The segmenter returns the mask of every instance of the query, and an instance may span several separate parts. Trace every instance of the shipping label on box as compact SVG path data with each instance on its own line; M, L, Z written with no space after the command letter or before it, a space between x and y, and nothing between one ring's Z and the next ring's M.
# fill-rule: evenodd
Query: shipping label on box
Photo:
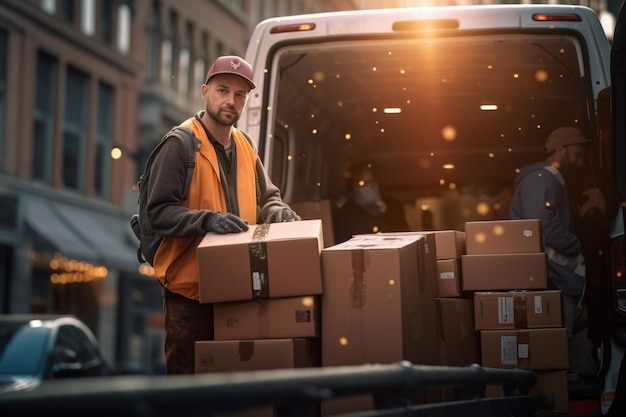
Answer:
M462 287L464 291L494 291L535 289L540 290L547 289L546 253L518 253L512 254L466 255L462 256Z
M544 252L543 237L542 230L540 221L536 219L525 219L523 220L498 220L466 222L465 225L467 255L490 254L529 253Z
M438 291L438 297L458 297L462 295L461 286L461 264L459 259L446 259L437 261Z
M557 290L543 290L541 291L480 292L474 292L474 306L475 330L555 327L562 327L561 304L561 293Z
M318 296L306 296L304 297L293 297L223 303L215 303L214 308L214 324L215 340L262 339L297 338L319 337L319 316L320 302Z
M198 256L200 303L209 303L298 296L316 295L322 292L320 252L323 248L323 237L321 220L302 220L304 221L253 225L245 232L233 234L223 234L207 233L197 248Z
M567 330L563 328L544 328L542 329L508 330L480 330L482 365L486 367L503 368L515 368L537 370L553 370L568 369L568 349Z

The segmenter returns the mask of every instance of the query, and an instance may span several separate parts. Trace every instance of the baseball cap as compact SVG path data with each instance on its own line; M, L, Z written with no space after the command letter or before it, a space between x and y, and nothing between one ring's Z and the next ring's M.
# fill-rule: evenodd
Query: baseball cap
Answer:
M545 144L545 153L549 154L555 150L559 146L566 146L574 144L585 144L590 143L590 140L585 137L581 129L572 127L562 127L554 130L549 136Z
M222 56L217 58L208 71L205 80L206 85L213 76L221 74L231 74L238 75L245 79L251 90L257 86L252 82L253 70L251 65L243 59L237 56Z

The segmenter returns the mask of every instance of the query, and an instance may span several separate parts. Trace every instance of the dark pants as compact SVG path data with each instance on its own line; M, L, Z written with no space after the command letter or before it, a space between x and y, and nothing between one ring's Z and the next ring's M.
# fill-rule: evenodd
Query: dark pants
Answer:
M214 340L213 304L202 304L178 294L172 293L164 289L163 294L164 324L166 334L164 347L166 363L166 370L168 375L181 374L194 374L195 341Z

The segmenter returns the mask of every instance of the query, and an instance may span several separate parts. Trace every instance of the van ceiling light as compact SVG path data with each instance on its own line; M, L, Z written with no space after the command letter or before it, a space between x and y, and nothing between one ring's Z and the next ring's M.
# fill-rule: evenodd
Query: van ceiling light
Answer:
M579 15L567 13L568 14L552 13L550 14L533 14L533 20L538 21L554 22L557 21L582 22L582 18Z
M395 107L387 107L389 108L384 108L384 113L389 114L397 114L401 113L401 108Z
M458 19L435 19L433 20L418 20L398 21L393 23L392 28L393 31L401 32L406 31L416 31L435 30L458 29L460 25Z
M273 27L270 31L271 34L282 33L314 30L316 26L314 23L302 23L304 24L282 25Z
M496 111L498 108L499 107L495 104L483 104L479 106L482 111Z

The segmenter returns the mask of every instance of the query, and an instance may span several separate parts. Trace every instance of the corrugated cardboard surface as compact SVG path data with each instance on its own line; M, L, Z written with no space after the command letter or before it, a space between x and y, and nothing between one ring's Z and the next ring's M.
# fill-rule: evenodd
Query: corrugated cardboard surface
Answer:
M294 203L290 203L291 208L304 220L320 219L322 222L324 242L324 247L329 247L334 245L334 234L332 216L332 206L330 200L322 200L318 201L304 202Z
M481 340L481 349L482 365L486 367L503 368L515 368L537 370L557 370L568 369L568 349L567 330L563 328L546 328L544 329L507 330L480 330Z
M435 259L430 257L426 262L425 248L426 236L421 234L403 234L399 235L360 235L338 245L323 250L322 257L324 292L322 299L322 361L324 366L355 365L366 363L390 363L402 360L425 364L434 364L438 361L434 305L435 283L433 276L426 280L423 273L427 261L433 265L427 268L434 273Z
M513 253L535 253L544 251L542 230L540 221L536 219L529 219L525 220L501 220L465 222L466 244L467 255L488 254Z
M474 292L474 306L475 330L555 327L562 327L561 304L561 292L556 290L544 290L538 291L490 292Z
M249 230L241 233L220 235L208 232L197 248L198 258L200 303L209 303L248 300L258 298L274 298L322 294L320 255L323 245L323 238L321 220L305 220L297 222L289 222L250 226Z
M224 303L215 303L214 310L215 340L260 339L296 338L319 337L319 329L320 303L319 296L308 296L304 297L294 297Z
M481 361L480 342L479 333L474 331L473 303L473 299L449 298L437 298L436 303L438 308L437 323L440 353L440 360L439 365L448 366L467 366Z
M567 370L559 370L557 371L536 371L537 381L529 390L529 395L548 396L552 396L554 400L554 407L546 411L560 413L569 413L569 398L567 378ZM491 398L503 396L502 386L486 386L486 397Z
M318 356L314 343L308 339L265 339L261 340L211 341L200 341L195 343L195 373L245 371L307 367L319 365Z
M546 253L518 253L513 254L471 255L463 255L462 260L462 286L464 291L490 291L536 289L547 289Z
M462 294L461 259L445 259L437 261L437 273L438 295L440 297L460 297Z
M462 255L466 254L466 236L465 232L456 230L444 230L440 231L424 232L425 233L431 233L435 235L437 259L439 260L450 259L460 259Z

